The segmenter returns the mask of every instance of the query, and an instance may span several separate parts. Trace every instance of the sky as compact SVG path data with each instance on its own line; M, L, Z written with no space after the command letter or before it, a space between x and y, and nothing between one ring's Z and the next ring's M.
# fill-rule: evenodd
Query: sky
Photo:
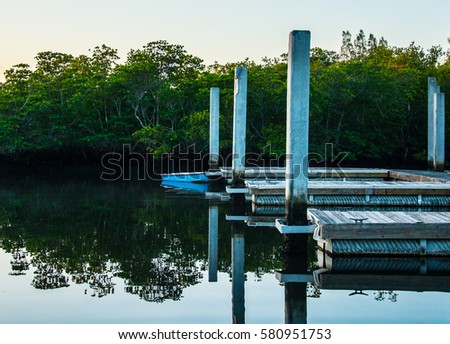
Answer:
M217 61L221 63L241 61L247 57L259 63L263 57L276 57L286 52L289 32L293 30L311 30L311 46L339 52L343 30L349 30L355 37L361 28L366 34L373 33L377 38L384 37L390 46L405 47L414 42L426 50L438 44L446 50L450 47L446 39L450 36L450 0L352 0L166 0L22 0L18 1L0 0L0 81L4 81L3 72L18 63L27 63L34 67L36 53L44 51L67 53L77 56L83 54L89 55L89 49L104 44L118 50L122 63L131 49L138 49L150 41L166 40L170 43L183 45L188 53L202 58L207 66Z

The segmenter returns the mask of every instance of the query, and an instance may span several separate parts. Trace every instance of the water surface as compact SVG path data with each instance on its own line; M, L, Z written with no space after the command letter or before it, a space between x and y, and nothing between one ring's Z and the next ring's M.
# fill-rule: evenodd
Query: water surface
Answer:
M314 323L450 323L450 279L450 263L445 259L366 260L362 266L348 260L336 260L324 271L311 240L309 244L309 256L301 265L306 269L300 273L304 283L284 283L276 272L288 272L280 235L274 228L251 228L242 223L228 221L224 218L231 212L229 203L208 199L201 195L168 192L157 182L101 182L95 173L3 173L0 185L0 323L230 323L234 322L261 323L307 322ZM296 312L301 315L290 317L284 315Z

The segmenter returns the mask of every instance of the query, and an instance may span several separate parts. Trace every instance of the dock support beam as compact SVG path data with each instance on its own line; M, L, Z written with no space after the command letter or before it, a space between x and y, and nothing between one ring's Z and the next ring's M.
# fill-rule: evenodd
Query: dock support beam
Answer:
M427 151L428 167L431 170L440 171L444 171L445 167L445 97L444 93L441 93L435 77L429 77L428 80L428 153Z
M210 171L219 171L219 125L220 103L220 89L217 87L212 87L210 90L210 145L209 168Z
M308 168L309 105L310 83L310 31L291 31L289 38L288 68L287 93L287 114L286 149L287 160L286 161L286 225L307 225L307 212Z
M247 102L247 83L248 73L247 68L239 67L235 69L234 98L233 136L232 155L232 178L231 187L244 187L245 169L246 136L246 124Z

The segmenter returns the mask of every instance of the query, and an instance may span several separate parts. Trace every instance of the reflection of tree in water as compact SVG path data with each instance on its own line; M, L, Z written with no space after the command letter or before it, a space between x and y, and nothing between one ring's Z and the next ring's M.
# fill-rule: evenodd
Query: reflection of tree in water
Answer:
M17 242L20 235L26 239L26 248L28 263L33 258L37 273L34 280L35 287L51 289L64 286L68 283L85 285L87 295L103 297L114 293L114 277L121 277L126 283L125 291L147 301L180 300L183 289L199 283L202 277L202 272L207 263L208 241L208 214L207 201L168 197L160 187L138 183L115 184L99 182L95 179L60 179L28 177L19 184L0 179L0 243L7 252L14 252L9 244L5 246L6 241ZM246 250L246 269L250 272L254 271L258 281L266 272L273 272L280 265L279 233L256 233L249 233ZM219 223L218 260L217 265L218 271L230 273L230 236L227 225L223 220ZM229 207L224 207L219 210L225 213ZM115 267L111 271L108 265L113 263Z
M16 276L21 275L25 275L25 270L26 272L29 268L30 263L28 261L27 256L28 258L28 253L24 247L18 247L12 252L11 267L12 271L8 274Z
M314 298L320 298L321 294L321 290L314 285L309 283L307 285L307 297Z
M100 298L110 294L114 294L114 287L115 283L111 279L118 273L119 269L118 264L108 261L102 269L97 269L92 267L87 263L83 263L82 267L80 272L76 272L72 274L72 280L77 284L88 284L90 291L89 295L93 297L97 296ZM88 289L85 289L85 294L88 294Z
M393 291L387 291L379 290L374 292L375 297L373 298L377 301L382 301L387 300L393 302L397 302L398 297L398 293L396 293Z
M149 302L162 302L165 300L172 300L176 301L181 299L183 289L189 286L199 283L202 277L201 268L195 261L190 261L181 256L177 259L167 254L163 254L159 257L148 261L134 262L134 270L126 280L125 292L132 294L137 295L142 299Z
M33 264L37 268L35 272L35 276L31 284L38 289L53 289L70 286L68 285L69 278L57 263L55 264L36 261L34 259Z

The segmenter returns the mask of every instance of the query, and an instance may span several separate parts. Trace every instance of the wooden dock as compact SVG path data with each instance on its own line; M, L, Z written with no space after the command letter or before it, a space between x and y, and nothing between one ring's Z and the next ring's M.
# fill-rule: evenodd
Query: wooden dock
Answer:
M312 179L337 178L341 179L358 178L370 178L385 179L389 178L389 170L385 169L373 169L351 168L333 168L311 167L308 170L308 178ZM245 177L247 180L270 179L285 179L285 167L245 167ZM227 180L231 178L231 167L221 167L220 172L223 178Z
M317 226L313 237L318 241L320 247L329 254L372 254L376 255L389 254L432 255L450 255L450 212L390 212L368 211L331 211L311 209L307 212L311 220Z
M381 195L385 196L390 195L441 195L450 196L450 183L436 182L400 182L378 181L344 181L340 182L332 181L315 181L313 180L308 183L308 195L334 195ZM248 191L251 195L285 195L285 181L247 181L246 184Z
M444 182L417 182L395 181L327 181L312 180L308 184L308 205L313 206L333 205L342 206L380 206L431 207L435 206L444 207L450 207L450 183ZM268 181L255 180L251 181L246 181L246 191L251 197L253 204L260 206L282 206L285 201L285 181Z
M378 179L394 181L425 182L450 182L450 173L419 170L400 170L390 169L368 168L354 168L310 167L308 170L308 179L333 179L333 178L345 180L358 179L364 180L371 179ZM255 166L245 168L245 176L246 180L285 179L285 167L261 167ZM216 177L219 175L226 180L231 179L231 167L221 167L219 172L212 172L211 177Z
M368 211L333 211L310 209L308 214L319 227L319 235L323 240L334 239L439 239L450 239L450 212L390 212Z
M439 173L427 171L394 171L379 169L309 169L310 180L308 184L308 215L310 223L304 226L286 226L285 221L285 181L281 179L284 173L284 168L272 169L273 176L280 178L275 180L267 179L267 169L254 168L250 175L256 178L245 180L245 188L231 190L236 193L246 193L246 199L252 201L252 214L243 216L227 215L227 221L243 221L254 227L276 227L282 234L292 234L297 233L312 234L321 249L332 256L356 255L361 256L405 255L414 256L450 256L450 178L448 173ZM227 193L206 191L200 192L207 198L228 200L231 192ZM177 194L193 193L184 187L174 189ZM222 169L221 173L225 178L228 170ZM259 179L261 173L266 179ZM382 211L376 209L383 206ZM413 208L418 210L409 211Z

